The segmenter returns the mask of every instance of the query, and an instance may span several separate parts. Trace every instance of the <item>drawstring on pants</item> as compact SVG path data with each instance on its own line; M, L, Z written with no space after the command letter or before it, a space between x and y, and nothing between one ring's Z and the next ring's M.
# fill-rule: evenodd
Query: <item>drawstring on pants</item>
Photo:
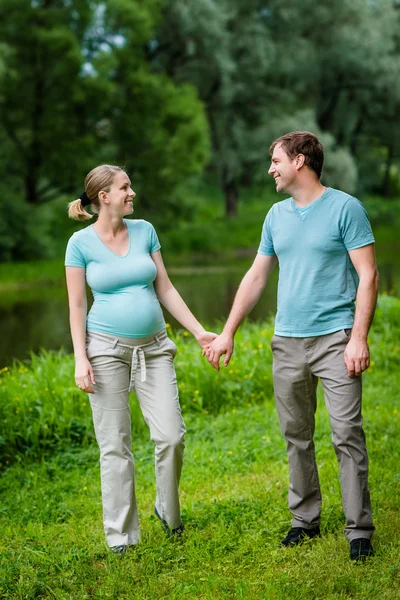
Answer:
M145 355L142 347L138 346L134 346L132 351L131 372L129 387L129 391L133 391L136 375L136 371L139 363L140 364L141 374L141 382L146 382L146 368Z

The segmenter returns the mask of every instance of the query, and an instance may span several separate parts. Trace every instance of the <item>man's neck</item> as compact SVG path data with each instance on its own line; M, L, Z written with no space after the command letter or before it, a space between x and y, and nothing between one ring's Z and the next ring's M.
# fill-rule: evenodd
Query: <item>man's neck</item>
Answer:
M299 186L294 190L291 191L291 194L296 205L302 208L304 208L319 198L325 192L327 188L320 183L320 180L311 185L303 186Z

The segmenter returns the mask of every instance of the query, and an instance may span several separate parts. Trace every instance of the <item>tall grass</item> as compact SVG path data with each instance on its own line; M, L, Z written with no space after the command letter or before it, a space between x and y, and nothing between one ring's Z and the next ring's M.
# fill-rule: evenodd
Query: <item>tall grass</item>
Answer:
M43 352L39 355L33 355L30 363L15 362L13 367L3 369L0 374L0 461L3 467L8 464L16 457L25 454L35 459L43 454L72 446L89 445L94 439L88 397L76 388L73 375L74 369L73 356L60 352ZM235 341L235 352L228 368L222 368L220 373L215 372L201 355L200 349L188 332L170 333L179 348L175 363L183 412L215 414L260 403L273 396L271 368L272 356L269 342L273 332L273 323L270 319L266 324L253 324L247 323L240 328ZM385 373L384 394L398 394L398 378L400 326L400 301L394 298L381 296L373 328L370 335L372 358L371 367L365 375L366 382L373 378L378 364L381 376ZM132 410L138 415L137 403L132 394ZM142 423L140 419L133 422Z
M15 455L27 454L34 459L45 453L76 445L86 445L93 440L93 434L90 410L87 395L78 390L74 382L74 357L61 352L43 352L39 355L33 355L30 363L15 362L12 368L3 368L0 373L0 462L7 465ZM218 375L201 355L200 347L187 332L169 333L180 348L175 362L183 411L214 413L245 404L254 404L272 395L270 338L273 330L270 322L264 326L249 324L243 327L237 337L235 354L229 366ZM132 394L132 410L138 412L137 402Z

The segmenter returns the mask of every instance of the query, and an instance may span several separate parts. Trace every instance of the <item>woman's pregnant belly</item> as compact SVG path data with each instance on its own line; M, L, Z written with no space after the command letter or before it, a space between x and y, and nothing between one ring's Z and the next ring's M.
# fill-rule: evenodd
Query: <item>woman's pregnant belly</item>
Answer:
M148 287L133 286L113 294L107 293L94 293L94 302L88 315L87 322L87 330L100 332L118 336L138 338L148 336L156 333L165 327L165 323L161 307L154 290Z

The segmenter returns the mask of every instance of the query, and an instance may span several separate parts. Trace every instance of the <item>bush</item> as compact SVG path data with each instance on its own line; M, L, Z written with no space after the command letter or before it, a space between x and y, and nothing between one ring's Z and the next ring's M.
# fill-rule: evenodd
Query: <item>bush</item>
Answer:
M76 388L73 377L74 365L73 356L60 352L43 352L39 355L33 355L29 365L17 361L11 369L5 368L0 371L0 455L3 466L22 453L36 459L45 453L91 443L94 439L89 399ZM170 335L177 345L179 350L175 361L181 404L183 412L218 414L263 402L273 397L271 339L273 332L273 321L269 320L263 324L245 323L238 332L235 341L235 352L228 367L217 373L201 355L200 349L193 337L184 330ZM389 296L380 296L374 324L370 334L372 361L369 371L374 372L376 363L383 372L397 372L400 349L400 300ZM145 427L137 402L132 398L132 421L134 432L143 431Z

